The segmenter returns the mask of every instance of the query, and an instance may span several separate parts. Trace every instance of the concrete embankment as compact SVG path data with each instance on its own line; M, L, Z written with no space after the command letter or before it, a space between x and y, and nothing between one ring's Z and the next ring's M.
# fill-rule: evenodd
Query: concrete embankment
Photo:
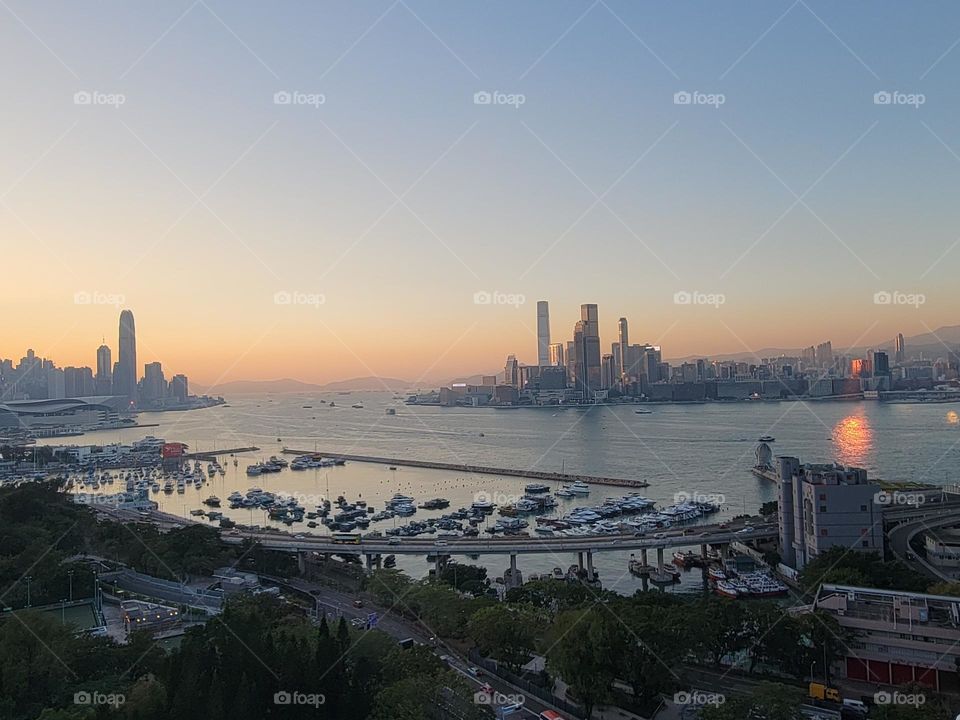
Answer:
M389 458L322 451L302 450L284 448L282 453L296 455L319 455L324 457L359 462L364 462L397 466L418 467L468 473L508 476L565 483L580 481L592 484L637 488L645 488L650 484L641 480L532 470L499 468L475 465L395 458Z

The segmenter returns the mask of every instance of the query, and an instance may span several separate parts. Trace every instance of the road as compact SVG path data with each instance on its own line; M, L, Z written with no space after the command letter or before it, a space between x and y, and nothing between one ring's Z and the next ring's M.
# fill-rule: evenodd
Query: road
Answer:
M399 641L408 638L433 649L434 653L445 660L450 668L465 678L476 693L487 683L494 689L497 698L512 700L520 692L497 678L481 671L479 675L472 671L469 663L460 657L455 651L433 636L429 628L380 606L365 596L363 608L354 607L355 595L337 590L301 579L284 579L264 577L266 581L294 588L314 597L320 609L333 617L341 615L348 620L360 619L365 621L371 612L378 613L377 629L386 633ZM510 716L518 718L531 716L535 718L545 710L552 709L534 696L524 697L523 708Z
M936 579L948 581L954 579L914 554L910 547L910 541L917 534L927 530L935 530L944 527L960 524L960 512L956 509L950 509L932 513L923 519L902 523L888 532L889 545L893 553L901 560L910 566Z

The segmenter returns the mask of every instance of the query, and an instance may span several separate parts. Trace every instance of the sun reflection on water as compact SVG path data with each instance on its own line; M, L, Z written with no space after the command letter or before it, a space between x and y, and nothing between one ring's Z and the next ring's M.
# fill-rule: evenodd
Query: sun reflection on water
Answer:
M873 450L874 434L866 415L849 415L838 422L834 427L833 436L835 454L839 462L851 465L866 465Z

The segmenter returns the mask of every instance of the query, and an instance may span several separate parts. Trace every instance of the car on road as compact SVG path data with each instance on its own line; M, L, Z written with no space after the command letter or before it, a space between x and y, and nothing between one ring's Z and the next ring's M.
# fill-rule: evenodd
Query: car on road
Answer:
M719 528L720 529L728 529L729 525L726 523L722 523L718 526Z
M401 543L401 538L397 536L392 536L388 541L388 545L400 545Z
M756 530L751 526L746 526L741 529L735 532L736 535L753 533Z
M655 539L663 539L667 537L666 533L660 532L661 533L657 533L653 536L654 538Z
M516 702L510 704L504 705L499 708L499 713L500 717L504 717L517 712L521 711L523 708L523 702Z
M357 608L362 608L364 605L363 600L358 598L353 601L353 606Z
M482 674L481 670L475 666L471 666L466 670L470 675L476 677L480 677Z
M448 543L444 540L437 540L435 543L436 546L446 546L447 544Z
M353 627L359 629L365 627L366 623L362 618L353 618L350 622Z
M483 683L480 687L479 692L489 696L493 696L495 691L493 687L488 683Z
M301 539L306 539L304 535L300 534L298 534L294 536L294 539L303 540Z

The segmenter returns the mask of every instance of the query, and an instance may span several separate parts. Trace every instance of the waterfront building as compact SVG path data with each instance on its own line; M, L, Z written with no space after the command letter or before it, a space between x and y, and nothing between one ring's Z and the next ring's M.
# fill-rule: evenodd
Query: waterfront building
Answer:
M815 355L816 365L821 368L830 368L834 362L832 346L831 341L827 341L817 345Z
M98 348L96 353L97 365L95 380L96 390L97 394L104 395L108 395L112 393L112 356L111 349L103 343Z
M943 692L960 692L960 675L956 672L960 664L960 597L936 595L851 586L825 584L820 587L811 609L832 614L842 629L853 635L853 642L841 644L845 677L849 680L873 684L900 686L914 683Z
M515 388L519 388L519 366L515 355L511 354L507 358L504 371L504 384Z
M581 320L575 325L574 340L576 357L575 364L575 380L577 388L581 391L586 399L591 399L594 393L601 389L601 360L598 309L596 304L582 304L581 309Z
M547 301L537 301L537 328L538 350L538 365L542 367L554 364L550 362L550 344L549 307Z
M604 354L601 358L601 389L608 390L616 385L616 378L614 372L614 354Z
M895 364L899 365L903 363L905 359L905 343L903 333L898 333L895 339Z
M955 571L960 568L960 528L941 528L936 531L925 534L924 542L926 553L926 560L930 564L945 570Z
M634 365L628 361L627 354L629 346L628 320L622 316L618 321L618 340L614 354L617 358L618 374L621 386L626 386L630 381L630 374L628 369Z
M141 400L148 404L152 404L161 403L167 395L167 385L160 362L155 362L144 365L144 374L141 395Z
M778 456L777 461L779 492L779 514L781 555L785 564L798 570L815 557L837 545L852 551L883 552L881 505L876 500L881 487L869 481L865 469L834 464L801 464L798 458L789 456Z
M549 365L557 367L566 367L565 345L561 343L552 343L549 347Z
M131 404L135 404L137 399L137 375L135 323L132 311L126 309L120 313L119 328L119 355L114 374L114 394L125 396Z

